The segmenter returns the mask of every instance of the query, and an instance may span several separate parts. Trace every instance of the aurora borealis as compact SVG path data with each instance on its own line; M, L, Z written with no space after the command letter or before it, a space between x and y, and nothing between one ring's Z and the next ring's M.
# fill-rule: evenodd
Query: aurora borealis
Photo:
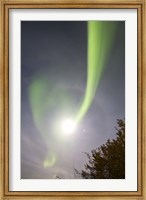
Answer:
M21 178L54 178L58 177L65 178L74 178L74 168L79 168L86 162L82 152L89 152L110 137L113 137L113 125L117 118L124 118L124 81L125 77L124 72L124 46L124 22L100 22L96 21L82 22L75 22L22 22L22 27L21 31L22 39L21 49L22 61L21 65L22 69L21 74L22 79L21 86L21 110L22 114L21 123L21 165L22 171ZM64 136L60 129L59 122L66 117L71 117L77 122L78 127L74 134L69 137Z
M85 96L80 108L76 117L77 122L79 122L85 114L90 106L92 102L96 92L96 90L103 72L104 66L110 51L116 29L116 22L106 22L91 21L87 22L87 80L86 87Z

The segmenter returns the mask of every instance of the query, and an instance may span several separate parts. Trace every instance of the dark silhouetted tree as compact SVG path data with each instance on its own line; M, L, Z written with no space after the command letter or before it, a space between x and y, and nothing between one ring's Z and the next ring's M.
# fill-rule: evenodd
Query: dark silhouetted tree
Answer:
M116 134L116 138L112 140L107 140L107 142L99 147L100 148L91 151L91 155L87 153L85 153L87 156L89 160L87 164L85 165L85 169L80 172L76 170L76 173L80 174L81 177L87 179L124 179L125 177L125 121L123 120L117 120Z

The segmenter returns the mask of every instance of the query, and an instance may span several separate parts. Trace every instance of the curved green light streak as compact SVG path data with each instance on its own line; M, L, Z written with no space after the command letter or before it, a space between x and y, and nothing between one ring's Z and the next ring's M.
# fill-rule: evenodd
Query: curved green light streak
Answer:
M115 29L116 25L116 22L110 22L94 21L91 21L87 22L87 82L85 94L83 100L83 101L75 118L76 122L78 123L84 116L88 110L94 98L96 91L98 85L101 78L104 67L104 65L107 59L110 52L111 47L114 36Z
M54 153L50 152L49 153L49 154L46 158L43 163L44 168L48 167L52 167L55 163L56 161L56 157Z
M58 115L62 116L65 113L72 113L73 111L73 101L66 90L59 86L54 84L45 77L44 76L42 77L35 77L28 89L28 96L31 109L33 118L35 125L46 141L47 130L44 128L45 115L48 113L52 113L53 114L56 110L59 111L56 115L57 118L57 114Z

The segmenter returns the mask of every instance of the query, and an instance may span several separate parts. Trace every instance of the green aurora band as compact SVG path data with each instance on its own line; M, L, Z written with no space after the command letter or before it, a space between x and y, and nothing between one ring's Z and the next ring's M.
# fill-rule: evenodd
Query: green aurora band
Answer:
M59 86L54 84L52 84L51 80L48 80L47 75L42 77L34 77L34 78L28 89L28 93L29 101L35 126L43 138L49 149L51 146L52 150L48 149L48 151L46 155L43 163L44 167L51 167L55 164L57 157L55 150L53 152L53 146L54 145L50 145L49 140L48 131L44 124L45 117L49 111L51 114L54 108L60 110L60 116L63 116L64 113L69 113L69 115L73 116L73 119L78 123L82 120L92 103L100 80L107 60L110 54L111 48L116 30L117 22L92 21L88 21L87 24L87 81L85 93L81 102L78 108L76 104L75 106L71 96L69 96L67 91ZM60 142L61 136L58 136L58 132L60 132L59 127L57 128L57 124L55 128L51 129L53 137L54 138ZM77 110L77 112L74 111Z
M94 98L96 91L98 85L102 75L104 67L110 53L112 43L113 43L114 34L115 32L117 23L116 22L88 21L87 24L87 49L88 47L87 54L87 82L85 94L82 102L78 112L75 118L76 122L79 123L80 121L84 116L88 110Z

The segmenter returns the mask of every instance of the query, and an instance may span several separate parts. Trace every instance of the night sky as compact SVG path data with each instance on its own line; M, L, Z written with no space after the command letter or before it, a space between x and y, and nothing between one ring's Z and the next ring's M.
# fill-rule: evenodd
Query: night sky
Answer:
M80 103L83 98L86 87L87 75L87 21L57 21L22 21L21 24L21 178L28 179L43 178L41 179L63 178L77 178L74 172L74 168L79 170L83 169L84 164L88 161L84 152L90 153L92 149L97 148L108 140L116 137L116 132L115 128L117 119L125 119L125 22L118 22L113 42L111 47L109 56L104 65L104 69L99 83L96 92L94 99L89 109L79 124L75 133L69 136L63 135L60 130L56 134L53 128L55 120L62 117L65 106L69 109L69 113L73 112L79 107ZM33 115L32 106L30 100L30 90L31 84L36 80L40 80L46 83L44 88L45 92L40 97L41 105L36 104L36 110L40 107L45 107L41 123L37 126ZM46 157L54 160L50 166L44 166L44 161ZM49 95L52 103L50 107L44 106ZM54 90L59 92L55 94ZM37 96L32 97L37 99Z

